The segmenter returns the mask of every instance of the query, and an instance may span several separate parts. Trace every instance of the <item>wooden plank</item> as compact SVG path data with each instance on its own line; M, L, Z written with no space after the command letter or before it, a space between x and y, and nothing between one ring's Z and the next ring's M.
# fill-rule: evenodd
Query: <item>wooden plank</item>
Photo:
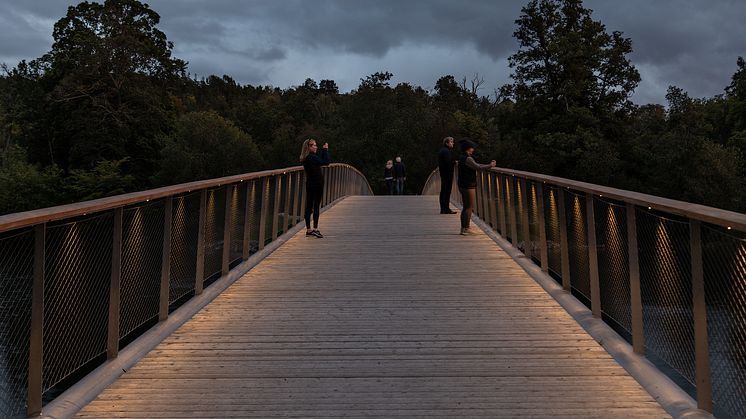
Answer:
M349 197L322 215L325 239L297 235L249 272L126 373L79 413L78 417L260 417L283 416L320 417L510 417L520 415L538 417L668 417L663 409L535 282L482 232L469 236L458 236L459 219L431 213L438 197L390 196L382 197Z

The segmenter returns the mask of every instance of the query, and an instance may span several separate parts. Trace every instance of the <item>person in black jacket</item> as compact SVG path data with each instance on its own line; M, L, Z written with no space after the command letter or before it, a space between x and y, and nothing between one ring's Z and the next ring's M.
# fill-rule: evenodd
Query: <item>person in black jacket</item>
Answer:
M318 228L320 205L323 194L323 190L324 180L322 170L322 166L328 166L331 160L328 151L328 143L325 142L319 156L317 153L318 146L315 139L306 139L303 144L300 156L300 161L304 167L306 178L306 197L305 220L307 229L306 236L323 237ZM313 229L311 225L311 215L313 212Z
M471 234L469 229L471 216L476 200L476 182L477 180L476 171L490 168L497 166L494 159L488 164L477 164L473 157L476 145L468 139L461 139L460 144L462 154L459 158L458 171L458 187L462 197L463 208L461 214L461 235L466 235Z
M397 195L402 195L404 192L404 183L406 179L406 169L401 157L396 156L393 168L394 172L395 184L395 190Z
M443 145L438 154L438 164L441 182L440 197L440 214L454 214L457 212L450 208L450 196L453 184L454 168L456 161L453 154L454 138L449 136L444 138Z

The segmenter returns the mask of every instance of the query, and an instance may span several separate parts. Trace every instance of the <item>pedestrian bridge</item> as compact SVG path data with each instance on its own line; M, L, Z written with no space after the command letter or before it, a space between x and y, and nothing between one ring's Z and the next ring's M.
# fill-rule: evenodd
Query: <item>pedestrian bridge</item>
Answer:
M0 303L2 307L0 414L5 417L236 417L707 417L713 410L720 418L746 416L746 215L536 174L497 169L480 173L475 235L460 236L458 215L439 215L437 170L429 178L421 196L374 196L360 171L337 163L327 170L320 239L303 235L303 172L298 167L205 181L0 217Z

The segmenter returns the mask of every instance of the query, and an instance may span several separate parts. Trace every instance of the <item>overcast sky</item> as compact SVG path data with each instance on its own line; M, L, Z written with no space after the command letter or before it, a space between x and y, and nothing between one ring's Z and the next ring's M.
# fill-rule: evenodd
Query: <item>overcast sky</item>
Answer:
M199 77L228 74L241 83L271 85L283 88L301 84L306 78L335 80L343 92L356 88L362 78L377 71L391 71L395 82L408 82L431 90L439 76L449 74L470 79L476 72L485 79L484 96L511 79L507 59L519 46L512 36L520 9L526 0L152 0L146 2L161 15L161 29L174 44L174 55L189 62L189 72ZM632 100L638 103L664 103L667 85L677 85L696 97L707 97L722 93L736 69L736 57L746 55L746 2L739 0L587 0L584 5L594 10L593 17L603 22L609 31L619 30L632 39L634 52L630 57L643 78ZM66 0L0 0L0 61L14 67L20 59L35 59L51 48L53 25L73 2Z

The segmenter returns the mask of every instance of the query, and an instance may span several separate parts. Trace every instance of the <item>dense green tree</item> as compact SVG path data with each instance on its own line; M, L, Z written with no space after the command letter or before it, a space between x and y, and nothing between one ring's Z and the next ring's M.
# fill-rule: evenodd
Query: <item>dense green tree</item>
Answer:
M75 201L81 201L95 199L124 193L133 190L134 177L121 171L126 159L117 161L102 161L96 164L93 170L73 170L65 180L65 188L71 198Z
M631 40L623 37L621 32L615 31L609 34L602 23L593 19L591 10L584 7L582 0L531 0L522 10L521 16L516 20L517 28L513 35L520 43L519 50L509 58L509 66L515 70L512 75L514 82L509 90L518 101L536 102L547 107L548 112L568 111L573 107L589 108L596 113L604 113L630 105L629 98L640 80L639 74L626 56L633 51Z
M154 180L157 185L173 184L196 180L221 177L254 171L262 167L262 158L256 145L251 138L232 123L213 112L195 112L185 114L178 119L174 132L165 139L161 169Z
M146 5L136 0L107 0L103 4L84 2L69 8L66 15L54 25L52 50L37 61L43 72L39 82L49 94L48 112L41 116L45 124L54 128L56 145L52 148L53 160L65 170L90 169L99 161L127 159L123 167L143 185L147 185L147 178L155 171L160 145L156 139L170 130L174 116L169 91L184 76L185 62L171 57L172 45L158 28L159 15Z
M376 192L383 192L382 169L385 161L401 155L408 168L407 193L418 193L435 163L443 136L470 137L478 142L481 159L496 158L499 165L593 182L737 210L746 209L741 197L746 177L746 63L739 56L735 73L723 95L698 100L677 87L669 88L667 105L632 106L628 100L640 77L628 59L632 43L619 32L609 32L579 0L530 0L523 9L514 34L520 47L510 59L514 82L504 87L493 100L479 95L481 77L458 80L450 74L437 79L432 92L408 83L391 84L392 74L384 70L365 77L354 91L341 94L335 80L308 80L289 88L242 85L228 75L192 79L185 75L185 63L171 56L172 46L157 28L159 16L147 6L135 0L78 3L55 25L53 50L39 59L3 69L0 79L0 211L16 211L175 183L296 164L301 141L309 136L330 144L334 161L350 163L364 172Z
M8 145L2 149L0 156L0 214L24 211L30 209L55 205L65 202L67 198L63 189L59 170L55 165L43 169L28 163L23 149L16 145Z

